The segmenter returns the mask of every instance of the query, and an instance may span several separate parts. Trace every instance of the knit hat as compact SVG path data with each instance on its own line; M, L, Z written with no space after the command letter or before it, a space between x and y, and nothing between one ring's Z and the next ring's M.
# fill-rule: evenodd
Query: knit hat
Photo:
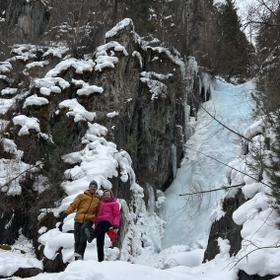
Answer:
M98 183L94 180L92 180L89 184L89 186L95 185L97 189L98 186Z

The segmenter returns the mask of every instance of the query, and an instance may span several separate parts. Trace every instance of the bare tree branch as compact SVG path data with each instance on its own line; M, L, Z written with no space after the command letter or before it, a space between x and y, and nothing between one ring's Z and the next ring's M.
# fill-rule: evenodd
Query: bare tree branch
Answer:
M241 184L230 186L223 186L219 188L206 190L202 191L201 191L190 193L179 194L179 196L189 196L201 194L213 192L223 190L225 190L238 187L246 185L243 183Z
M189 147L186 147L186 149L192 150L209 158L216 161L221 164L230 168L231 169L236 171L252 179L257 182L262 184L270 188L271 190L272 188L273 187L261 181L246 173L231 166L211 156L202 152Z
M270 13L276 17L277 16L275 12L270 8L264 0L260 1L260 4L264 6Z
M248 138L236 131L226 125L219 120L212 114L199 103L201 103L195 95L193 92L192 94L191 94L194 100L199 104L200 104L201 109L205 111L208 115L222 126L231 132L244 139L247 141L252 142L252 140Z
M280 25L280 24L273 23L265 21L250 20L241 25L242 29L243 27L245 28L252 24L263 25L269 26L272 27L279 27Z
M280 245L268 246L259 247L255 245L254 246L258 247L250 251L243 256L237 260L233 266L234 267L236 267L238 263L240 263L243 259L248 257L251 254L256 251L264 249L275 249L280 248Z
M228 130L233 133L246 140L247 141L252 142L252 140L248 138L236 131L232 129L223 123L214 116L202 106L200 107L212 118L221 125Z
M5 185L0 186L0 190L6 186L8 186L11 182L15 180L22 175L26 173L32 169L38 167L44 163L41 162L37 164L33 166L32 166L29 168L23 171L16 176L11 179L4 184Z

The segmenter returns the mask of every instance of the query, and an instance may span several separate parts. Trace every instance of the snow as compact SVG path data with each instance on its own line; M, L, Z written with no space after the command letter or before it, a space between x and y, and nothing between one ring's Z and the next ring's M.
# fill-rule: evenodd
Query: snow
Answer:
M69 82L68 82L62 78L58 77L46 77L44 78L36 79L33 81L33 85L35 88L39 88L42 95L49 96L52 94L50 93L61 93L61 90L70 87L70 86Z
M43 61L36 61L28 63L25 65L25 69L29 70L35 67L40 67L42 68L48 65L49 65L49 61L45 60Z
M264 130L264 125L263 120L260 120L256 122L251 125L245 130L244 135L246 137L250 139L259 134L262 134Z
M166 98L168 94L168 89L167 85L162 82L151 78L151 77L155 77L148 72L141 72L141 74L140 81L145 84L146 84L148 88L150 93L152 94L151 99L152 100L154 100L160 98Z
M96 61L95 71L99 71L100 72L104 70L102 69L109 68L114 68L115 66L118 62L118 57L114 56L114 52L112 52L112 50L116 52L121 52L126 56L128 56L128 54L124 46L123 46L119 43L115 41L112 41L98 47L96 50L96 56L95 63ZM111 50L110 55L108 53L109 50Z
M29 106L40 106L45 105L49 103L48 99L47 99L43 97L38 97L35 93L34 95L27 97L23 105L23 108L25 108Z
M13 99L8 99L0 98L0 114L4 114L15 104L15 100Z
M19 136L25 135L29 135L31 129L35 130L36 132L40 132L40 127L39 120L36 118L32 117L28 117L24 115L20 115L15 117L14 116L13 121L14 125L18 125L22 127L21 128L18 133Z
M239 268L244 270L247 274L256 274L263 276L270 274L279 275L280 271L279 266L276 261L280 255L279 245L280 235L280 231L278 228L277 222L279 222L279 217L275 210L269 203L268 197L262 193L258 193L251 199L234 212L233 218L236 223L242 224L242 228L241 235L243 239L242 242L242 250L237 254L236 258L242 259L238 264ZM266 246L268 248L261 249Z
M141 70L143 67L143 59L141 55L138 51L133 51L132 55L133 57L137 57L137 58L139 62Z
M114 65L118 63L118 58L116 57L112 57L105 55L107 56L101 55L99 55L95 61L96 61L97 65L95 67L95 71L101 71L106 68L113 68L116 66Z
M76 73L78 74L82 74L85 72L92 72L95 64L92 60L79 60L75 58L70 58L65 60L64 60L59 63L52 69L47 73L45 77L55 77L59 76L60 73L67 70L71 67L74 68Z
M159 53L159 54L163 53L164 54L172 60L170 61L172 61L177 65L181 67L182 67L184 63L183 62L181 58L176 55L172 54L170 50L166 48L162 47L147 47L150 49L155 52Z
M96 53L96 57L99 57L101 55L108 55L107 53L108 51L113 49L116 52L121 52L124 54L122 55L128 56L128 52L126 50L124 46L123 46L119 43L115 41L111 41L107 43L98 47L97 46Z
M104 91L102 87L99 87L95 85L83 85L83 87L77 91L77 95L82 96L88 96L95 93L100 93L100 95Z
M133 279L137 280L148 279L177 280L206 280L204 279L213 280L237 280L237 269L226 269L229 265L229 258L227 240L221 240L220 238L219 243L222 253L217 256L214 261L198 266L192 266L196 261L179 253L174 253L171 257L174 259L169 261L172 266L172 260L185 265L180 265L175 267L167 268L163 270L139 264L133 264L122 261L105 261L100 263L92 259L87 259L83 261L79 261L71 262L66 268L64 272L58 273L44 273L34 277L30 278L30 280L66 280L73 279L77 280L81 279L86 280L100 279L109 280L113 279L120 280L128 280ZM192 255L196 254L202 256L198 251ZM190 262L190 266L186 266L186 262ZM93 244L89 244L90 248ZM16 280L18 278L12 278Z
M51 55L55 57L62 58L65 53L69 50L67 47L62 46L60 47L52 47L48 48L48 49L43 55L43 57L47 57L47 56Z
M157 73L153 71L144 71L139 74L143 77L145 77L149 79L153 79L154 78L161 81L168 80L169 78L173 77L173 74L171 73L165 75L163 74Z
M36 58L36 54L38 50L38 46L33 45L29 44L19 44L14 46L11 52L17 55L13 57L9 60L13 61L17 60L21 60L25 62L31 59L35 59Z
M54 229L49 231L45 233L39 238L39 242L40 242L45 245L44 250L44 254L47 258L52 260L54 259L56 255L56 251L61 247L63 247L67 252L67 249L73 250L74 237L73 234L69 233L61 233L58 229ZM63 260L65 261L65 262L70 260L68 258Z
M7 193L7 195L13 195L11 196L20 195L21 193L21 188L20 183L21 179L25 176L24 174L20 174L31 167L32 166L23 162L18 159L6 159L2 158L1 160L0 158L0 190ZM15 178L15 179L10 182L11 178Z
M133 22L132 19L128 18L126 18L121 21L109 31L105 33L105 38L107 39L113 37L118 34L121 30L125 29L126 27L130 25L133 26Z
M253 176L253 179L245 175L243 179L245 186L242 187L242 191L247 199L233 214L233 219L235 223L242 226L241 235L242 238L241 249L236 256L236 267L240 268L250 275L257 274L261 276L270 275L279 275L280 271L279 267L275 260L279 257L280 253L279 246L280 235L279 224L280 218L274 207L275 203L274 199L271 195L270 181L264 173L262 177L262 182L256 182L260 180L245 163L253 164L254 162L252 155L256 149L261 147L263 151L262 156L269 159L271 155L271 151L266 151L264 148L265 135L273 138L270 129L266 126L265 128L262 119L249 126L245 132L252 141L249 146L249 153L244 157L240 159L239 169L244 172Z
M0 78L1 80L8 81L9 80L7 76L5 75L0 74Z
M38 192L39 194L43 192L50 187L49 186L48 178L43 176L44 175L39 175L35 177L35 180L32 186L33 190Z
M32 250L32 243L22 235L20 235L18 239L12 247L11 250L4 250L0 249L0 255L1 263L6 265L1 265L0 268L0 276L10 276L14 274L19 268L30 268L35 267L41 269L43 268L42 262L36 259L36 257ZM22 251L23 253L20 252Z
M17 146L12 139L4 138L3 139L2 137L1 142L3 146L4 151L11 154L15 155L16 159L21 159L23 155L23 151L17 149Z
M114 111L109 113L108 113L105 115L109 118L113 118L119 115L119 112Z
M9 62L3 61L5 62L0 62L0 74L5 74L10 73L13 68L11 63Z
M73 116L75 122L84 121L93 121L96 116L96 113L87 111L77 100L76 98L72 99L65 100L59 103L59 107L60 109L64 108L68 108L69 110L70 111L65 114L69 117L69 116Z
M8 88L10 87L3 89L1 91L1 95L15 95L17 92L17 88Z
M90 84L84 81L85 80L81 80L73 79L73 77L71 83L78 87L80 86L84 87L83 86L89 85Z
M165 98L166 96L167 98L168 90L167 85L162 82L163 81L167 80L172 77L173 77L173 74L172 73L166 74L167 75L157 73L152 71L150 72L143 71L140 75L141 75L140 80L142 83L146 84L149 89L149 90L152 95L151 100L157 99L161 97Z

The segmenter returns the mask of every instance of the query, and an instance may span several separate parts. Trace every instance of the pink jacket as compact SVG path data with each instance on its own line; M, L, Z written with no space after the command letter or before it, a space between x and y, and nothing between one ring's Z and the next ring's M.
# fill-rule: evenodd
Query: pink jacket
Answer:
M113 227L119 227L120 221L120 212L119 205L116 200L117 199L112 198L112 199L100 201L99 207L96 219L96 224L100 223L102 221L107 221L111 223Z

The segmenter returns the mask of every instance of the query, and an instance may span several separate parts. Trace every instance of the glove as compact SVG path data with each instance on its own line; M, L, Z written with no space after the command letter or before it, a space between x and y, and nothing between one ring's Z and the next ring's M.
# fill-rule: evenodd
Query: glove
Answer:
M62 222L61 222L58 227L58 229L62 232L63 227L64 223Z
M64 212L63 212L59 219L62 223L64 219L65 218L67 217L67 214Z

